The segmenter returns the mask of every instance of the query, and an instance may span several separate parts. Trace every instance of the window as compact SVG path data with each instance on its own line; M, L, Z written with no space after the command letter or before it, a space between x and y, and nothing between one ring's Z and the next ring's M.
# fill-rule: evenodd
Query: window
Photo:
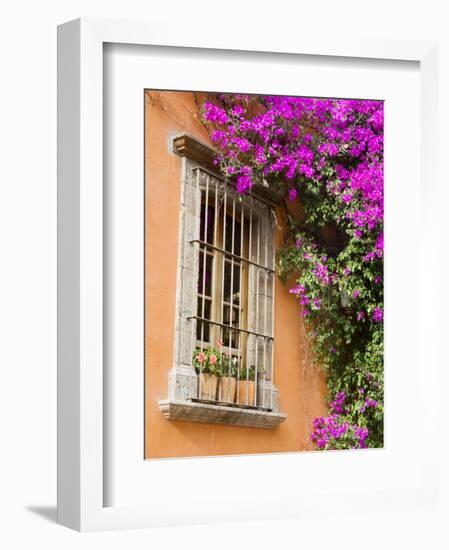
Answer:
M196 320L196 349L200 353L207 349L217 349L223 376L236 378L235 396L221 396L220 385L212 396L206 390L207 401L215 401L227 404L232 403L271 410L272 404L262 390L263 382L272 378L272 350L273 346L272 307L273 300L269 292L273 287L272 247L268 250L270 220L262 221L261 210L265 207L255 199L238 196L236 192L203 169L196 168L201 201L199 238L193 242L198 245L197 315L191 318ZM255 314L252 322L248 310L249 304L255 305ZM248 382L253 382L258 391L247 391ZM202 376L199 380L198 400L202 394ZM202 368L201 362L197 368L201 376ZM242 384L246 391L239 391Z
M213 422L268 428L275 427L286 418L279 410L277 389L274 384L274 236L275 222L273 204L257 194L240 196L232 185L198 162L198 143L195 139L186 153L178 148L177 153L184 153L182 176L176 334L174 364L170 372L168 398L158 403L167 419ZM219 368L211 369L212 358ZM213 150L208 154L213 158Z

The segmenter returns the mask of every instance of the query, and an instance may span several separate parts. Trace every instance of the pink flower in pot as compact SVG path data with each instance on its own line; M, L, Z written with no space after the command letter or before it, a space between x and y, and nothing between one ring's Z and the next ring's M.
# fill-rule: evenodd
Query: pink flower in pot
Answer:
M200 352L196 357L196 360L200 363L204 363L206 359L206 356L204 352Z

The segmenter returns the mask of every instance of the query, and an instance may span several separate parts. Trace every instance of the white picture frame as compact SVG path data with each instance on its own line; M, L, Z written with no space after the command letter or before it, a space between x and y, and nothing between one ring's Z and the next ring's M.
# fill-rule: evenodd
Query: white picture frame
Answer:
M434 155L437 148L437 113L436 82L438 69L437 46L436 42L417 40L361 40L348 42L334 37L315 38L303 33L300 38L257 36L256 31L231 38L207 31L194 36L179 23L167 29L152 23L83 19L61 25L58 29L58 522L77 530L90 530L147 527L175 524L215 521L211 513L198 518L174 497L171 508L153 505L105 506L104 436L103 367L104 323L103 252L104 241L103 204L103 61L105 44L157 45L170 51L172 47L221 49L232 57L232 50L298 55L330 56L330 63L334 57L410 61L419 63L421 102L420 106L421 186L425 200L422 204L423 238L429 244L420 256L420 278L436 282L432 287L432 296L438 297L437 265L438 241L436 237L438 228L434 213L437 197L437 180ZM249 512L251 501L236 503L217 520L256 519L328 513L320 496L308 496L306 501L297 494L277 500L275 506ZM374 505L407 503L417 507L424 499L428 502L436 498L438 480L432 473L432 465L437 462L436 451L432 448L419 459L423 474L416 483L391 493L384 491L372 496ZM438 327L421 324L420 329L421 345L427 349L426 387L437 386L439 357L436 342ZM419 306L422 317L438 319L437 300L423 300L420 288ZM431 394L427 398L428 419L438 412ZM355 497L349 492L339 497L348 503ZM320 460L340 460L341 453Z

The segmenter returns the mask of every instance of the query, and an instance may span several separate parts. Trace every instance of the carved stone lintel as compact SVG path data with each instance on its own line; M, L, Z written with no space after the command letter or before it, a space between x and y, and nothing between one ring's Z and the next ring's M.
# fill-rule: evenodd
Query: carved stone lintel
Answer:
M217 170L213 162L216 155L215 149L203 143L187 133L183 133L173 138L173 151L182 156L184 156L197 163L211 170Z

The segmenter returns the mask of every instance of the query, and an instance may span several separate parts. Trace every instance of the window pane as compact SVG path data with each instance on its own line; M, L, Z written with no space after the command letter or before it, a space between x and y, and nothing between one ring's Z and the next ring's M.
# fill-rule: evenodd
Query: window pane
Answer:
M207 296L212 296L212 276L213 260L213 256L209 254L206 254L206 265L203 273L204 265L204 252L200 250L199 259L199 266L198 289L198 294L204 294Z
M234 226L234 248L232 248L232 225L233 217L227 214L226 219L226 228L225 247L224 247L226 251L233 253L236 255L241 255L241 227L240 223L236 220Z
M209 204L207 210L207 217L206 214L206 204L201 205L200 231L200 240L204 241L210 244L213 244L214 231L214 227L215 211L214 206L210 204L210 202L214 200L210 193L209 195ZM207 222L207 229L206 226L206 220Z
M231 325L236 328L239 328L239 323L240 311L238 307L232 307L232 320L230 317L231 308L225 304L223 307L223 324L227 325ZM239 345L239 332L236 330L232 330L224 328L223 331L223 341L225 346L229 346L229 345L233 348L237 349Z
M231 282L233 287L232 298L233 304L238 305L240 302L240 263L233 261L234 265L232 270L232 262L227 259L225 263L224 280L224 302L231 302ZM232 271L234 272L233 279L231 278Z
M197 305L197 317L203 317L206 319L211 319L211 301L204 298L204 316L203 313L203 298L198 296ZM205 342L210 342L210 324L199 320L197 322L197 340Z
M229 329L223 329L223 343L225 347L229 347L229 346L233 349L237 350L239 346L239 334L237 330L232 331ZM229 339L231 333L231 343L230 343Z

